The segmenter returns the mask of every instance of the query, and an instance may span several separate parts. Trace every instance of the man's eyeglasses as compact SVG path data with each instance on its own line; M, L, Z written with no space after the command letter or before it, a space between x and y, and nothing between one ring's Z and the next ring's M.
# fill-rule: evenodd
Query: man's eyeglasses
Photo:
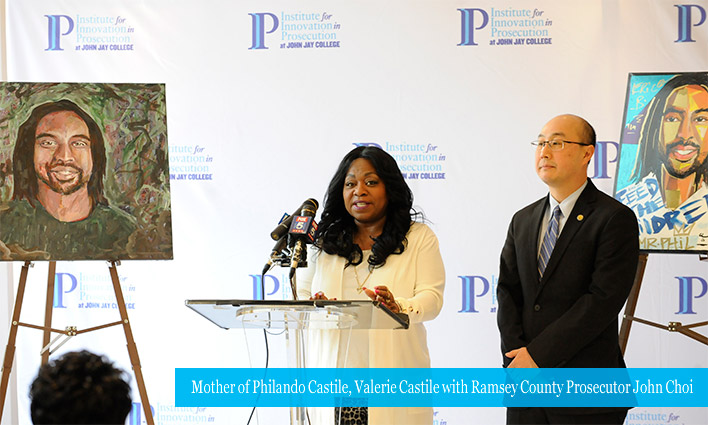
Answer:
M530 143L537 148L536 149L540 151L547 145L552 151L559 151L563 149L566 143L575 144L583 146L590 146L591 144L570 141L559 139L554 139L545 141L541 140L535 140Z

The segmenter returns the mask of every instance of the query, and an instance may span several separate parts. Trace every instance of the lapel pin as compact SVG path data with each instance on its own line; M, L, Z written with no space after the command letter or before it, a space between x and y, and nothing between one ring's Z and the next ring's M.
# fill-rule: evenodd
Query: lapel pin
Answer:
M579 221L582 221L584 218L585 217L581 214L580 213L577 217L578 222Z

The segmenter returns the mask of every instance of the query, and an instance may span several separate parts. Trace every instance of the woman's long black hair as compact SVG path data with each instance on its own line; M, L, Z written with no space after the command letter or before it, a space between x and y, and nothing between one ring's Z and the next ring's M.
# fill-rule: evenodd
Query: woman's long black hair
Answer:
M362 260L362 252L359 246L352 241L357 228L353 218L346 210L343 195L345 177L353 161L360 158L369 160L385 187L388 202L384 227L381 235L373 239L372 254L368 260L370 268L380 267L384 265L388 256L392 254L400 254L405 250L407 242L406 236L414 219L423 215L412 208L413 198L412 192L406 183L394 158L382 149L371 146L362 146L352 150L343 159L329 184L325 200L325 204L318 230L315 243L317 247L329 254L342 256L348 260L346 266L360 264Z

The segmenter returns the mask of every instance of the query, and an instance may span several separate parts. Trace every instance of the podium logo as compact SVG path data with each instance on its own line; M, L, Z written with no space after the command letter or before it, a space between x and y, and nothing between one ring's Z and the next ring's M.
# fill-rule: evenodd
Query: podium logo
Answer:
M61 37L68 35L74 30L74 22L72 18L66 15L44 15L48 20L48 47L44 51L64 51L61 47Z
M274 32L278 29L279 25L278 17L272 13L266 12L264 13L249 13L252 19L252 44L249 50L260 49L269 49L265 44L265 36Z
M674 41L678 43L691 42L696 42L692 37L692 27L697 27L703 25L706 20L706 12L703 7L695 4L687 4L685 5L674 5L678 10L678 38Z
M706 295L708 291L708 282L703 278L695 276L685 276L683 277L675 277L679 282L679 310L674 314L696 314L693 308L693 301ZM698 295L694 295L694 288L698 293Z
M594 162L592 179L606 179L610 178L608 173L610 164L616 163L618 158L619 147L618 143L610 141L597 141L595 148L595 152L593 156L593 160ZM609 155L611 151L612 155ZM612 156L612 159L608 159Z
M497 307L496 293L497 277L493 275L488 280L485 276L471 275L469 276L457 276L461 279L462 299L462 306L458 313L479 313L481 308L479 301L491 299L491 302L485 302L485 309L488 308L491 313L496 313Z

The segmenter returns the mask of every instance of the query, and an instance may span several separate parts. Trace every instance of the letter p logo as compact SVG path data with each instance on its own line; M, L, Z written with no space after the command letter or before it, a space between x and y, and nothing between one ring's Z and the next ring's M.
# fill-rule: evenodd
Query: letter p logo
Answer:
M269 34L275 31L279 25L279 21L276 15L267 12L265 13L248 13L252 18L252 46L248 49L269 49L265 45L265 34ZM265 20L266 16L270 17L272 21L272 28L266 32L265 27Z
M373 146L378 148L383 149L381 145L377 143L373 142L355 142L352 144L358 147L364 146L367 147Z
M678 9L678 39L674 42L695 42L691 36L691 26L700 26L706 21L706 12L704 8L698 5L692 4L688 5L675 5ZM692 22L692 8L696 8L700 13L700 19L698 23L694 24Z
M704 296L708 291L708 282L701 277L693 276L686 276L684 277L676 277L679 281L679 311L675 314L697 314L693 309L693 300ZM700 294L696 296L693 296L693 282L695 279L700 285Z
M619 149L618 147L618 143L610 141L597 141L595 148L595 154L593 155L594 167L594 171L592 179L605 179L609 178L608 171L608 165L617 161ZM610 160L608 154L609 146L613 146L614 153L614 159Z
M45 15L48 19L48 48L44 51L61 51L63 50L60 45L60 38L71 33L74 27L74 22L68 15ZM66 20L68 24L68 28L66 32L62 32L62 18Z
M143 411L142 404L137 402L133 402L129 417L128 423L131 425L138 425L143 423L142 418L142 413ZM155 411L154 407L150 404L150 409L153 416L155 416Z
M71 274L67 273L55 273L54 298L54 308L67 308L64 304L64 295L69 293L76 289L77 285L77 281L76 277ZM65 290L65 282L64 277L68 277L70 282L70 288L67 290Z
M490 286L489 281L482 276L458 276L462 281L462 307L459 313L478 313L479 311L475 309L475 299L484 296L489 292ZM474 287L476 279L480 282L481 286ZM479 293L477 293L475 289L479 289Z
M253 287L253 300L265 300L261 284L261 275L250 275L252 279ZM265 287L266 280L269 278L273 280L273 291L264 295L273 295L279 290L280 284L279 280L275 277L271 275L265 275L263 283L263 287Z
M489 23L489 16L487 12L482 9L474 8L468 8L464 9L458 9L461 13L461 42L458 46L478 45L474 41L474 31L482 29ZM482 20L482 23L477 27L474 26L475 11L479 13Z

